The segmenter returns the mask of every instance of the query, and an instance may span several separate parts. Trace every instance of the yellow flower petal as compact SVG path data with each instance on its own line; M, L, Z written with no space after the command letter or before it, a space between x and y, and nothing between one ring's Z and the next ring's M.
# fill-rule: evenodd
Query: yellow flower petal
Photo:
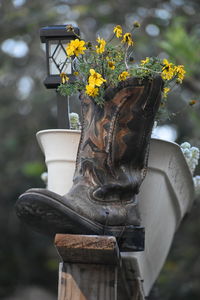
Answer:
M166 86L163 90L163 98L167 98L167 96L169 92L171 89L167 87Z
M125 43L126 43L130 46L132 46L134 44L131 33L125 33L123 37L123 38L122 42Z
M133 23L133 27L138 28L141 26L139 22L138 21L134 21Z
M113 33L114 32L117 38L123 37L122 36L122 27L119 25L115 26L117 27L114 27Z
M87 94L92 97L94 97L98 95L99 93L99 89L94 87L90 85L86 85L86 94Z
M126 80L128 76L129 78L130 74L126 71L123 71L118 77L119 80L122 81Z
M65 74L67 73L62 72L60 75L62 83L63 84L65 84L68 80L69 82L69 77Z
M115 68L115 63L112 61L108 61L108 65L111 70L114 70Z
M162 79L167 80L171 80L175 75L176 74L174 65L167 60L168 59L163 59L163 62L164 66L163 66L161 75Z
M102 75L97 72L93 69L90 69L90 74L92 75L90 75L88 80L89 84L89 85L94 87L97 86L99 87L105 82L107 81L102 77Z
M179 66L175 66L174 70L177 75L178 79L182 81L184 78L186 72L183 65L177 65Z
M77 56L81 54L84 54L85 49L86 51L85 43L86 45L85 41L79 40L80 39L77 39L73 40L68 44L66 48L66 52L68 56L73 56L73 55Z
M150 59L149 57L145 57L147 58L145 60L141 60L141 64L142 66L148 63L149 63Z
M96 51L98 54L102 54L105 50L106 42L105 40L100 38L100 37L97 38L98 46L96 46Z

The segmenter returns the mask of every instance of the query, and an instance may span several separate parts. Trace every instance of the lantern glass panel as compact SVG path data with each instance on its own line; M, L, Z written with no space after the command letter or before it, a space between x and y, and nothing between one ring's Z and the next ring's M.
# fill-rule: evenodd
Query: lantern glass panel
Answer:
M64 72L67 74L71 74L72 72L72 63L71 58L67 58L66 52L65 49L69 41L63 40L50 40L49 43L49 71L50 75L58 75L63 72Z

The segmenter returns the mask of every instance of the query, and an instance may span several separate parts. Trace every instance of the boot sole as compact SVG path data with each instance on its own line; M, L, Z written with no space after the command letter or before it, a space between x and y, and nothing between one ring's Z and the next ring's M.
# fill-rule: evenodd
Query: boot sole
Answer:
M55 194L52 198L52 191L50 196L46 190L41 193L41 191L30 190L20 196L16 204L16 212L19 218L36 231L53 237L56 233L78 234L91 235L104 235L115 236L118 242L121 251L144 251L144 227L131 225L125 226L105 226L99 223L90 220L80 215L62 203L62 198L59 200L59 195Z

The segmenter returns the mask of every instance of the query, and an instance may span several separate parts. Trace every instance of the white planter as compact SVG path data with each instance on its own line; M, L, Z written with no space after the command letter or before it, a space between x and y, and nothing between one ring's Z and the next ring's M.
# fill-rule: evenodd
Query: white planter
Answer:
M145 227L145 252L122 253L122 257L127 271L127 275L130 281L131 276L139 278L143 280L143 287L145 296L147 296L161 269L165 261L171 245L173 238L175 232L184 215L190 210L193 200L194 189L193 184L192 177L182 152L177 144L157 139L152 139L151 141L147 176L143 182L138 196L142 223ZM37 138L42 150L45 155L48 172L48 189L49 189L61 195L65 194L71 186L75 165L76 155L80 136L80 132L68 130L45 130L37 133Z
M162 268L168 254L175 232L183 217L191 208L193 201L194 188L191 173L181 150L177 144L157 139L151 139L150 151L147 176L142 184L138 197L142 222L145 228L145 252L123 253L122 256L130 279L131 274L128 270L133 269L136 273L133 275L142 279L145 296L149 294L151 288L158 276Z
M47 168L48 177L47 188L48 189L61 195L63 195L68 192L72 185L73 175L74 174L76 157L80 135L80 131L76 130L70 130L60 129L58 130L54 129L49 130L44 130L37 132L36 136L41 149L45 157L45 161Z

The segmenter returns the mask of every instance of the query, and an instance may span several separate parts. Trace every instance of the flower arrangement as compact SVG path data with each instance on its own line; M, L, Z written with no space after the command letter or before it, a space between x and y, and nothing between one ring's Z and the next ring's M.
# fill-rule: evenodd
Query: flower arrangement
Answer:
M164 82L163 95L161 107L162 107L166 104L167 95L171 89L172 85L177 84L181 84L185 74L184 65L175 65L166 59L161 59L157 57L147 57L138 63L135 62L132 56L134 48L135 42L133 38L133 31L141 26L138 22L134 22L130 32L123 33L123 28L119 25L114 27L112 36L109 41L105 41L102 37L98 37L95 43L83 41L78 35L76 39L71 41L66 48L66 56L73 58L73 74L75 78L74 82L69 82L69 78L65 73L61 73L61 83L58 90L62 96L70 96L75 93L80 92L84 93L92 98L97 104L102 106L104 103L105 90L109 87L116 87L120 82L125 80L130 77L136 77L142 80L145 78L151 79L159 75L161 76ZM66 30L73 30L72 26L68 25Z

